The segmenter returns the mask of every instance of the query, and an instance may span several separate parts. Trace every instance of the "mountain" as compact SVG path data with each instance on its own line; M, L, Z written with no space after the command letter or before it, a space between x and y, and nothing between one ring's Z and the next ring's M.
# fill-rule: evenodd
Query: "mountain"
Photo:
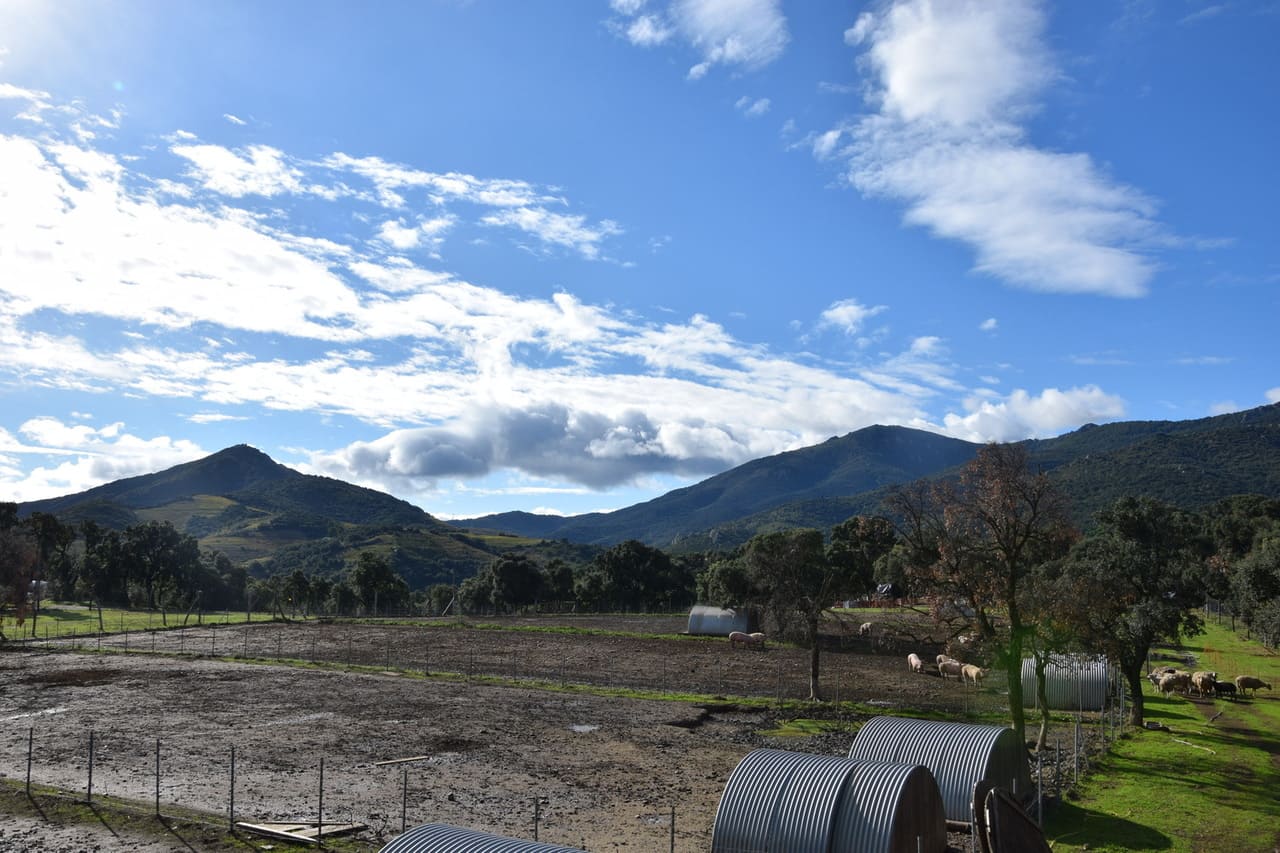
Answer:
M897 484L953 474L976 453L981 445L902 427L873 426L809 447L755 460L699 483L629 508L566 518L513 513L452 522L459 526L503 530L524 535L608 544L632 538L660 547L683 551L733 547L758 533L802 525L825 529L851 516L876 512L889 488ZM1033 464L1044 470L1067 495L1078 523L1086 526L1095 512L1127 494L1147 495L1194 510L1231 495L1249 493L1280 497L1280 403L1243 412L1186 421L1138 421L1086 426L1057 438L1024 441Z
M36 512L52 513L68 524L88 519L117 530L143 521L169 521L179 530L197 538L203 548L220 550L235 562L260 563L262 571L336 571L354 560L359 551L371 548L386 554L413 587L464 576L491 562L499 549L492 540L468 535L407 502L387 494L331 478L302 474L278 463L254 447L239 444L200 459L151 474L119 480L80 493L18 505L21 516Z

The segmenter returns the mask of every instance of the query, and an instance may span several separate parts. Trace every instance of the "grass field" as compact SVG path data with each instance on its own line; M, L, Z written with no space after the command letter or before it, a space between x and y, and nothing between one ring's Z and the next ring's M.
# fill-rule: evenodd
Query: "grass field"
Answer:
M224 611L187 614L181 611L169 611L163 616L159 611L145 611L114 608L103 608L101 612L101 629L106 632L117 633L182 627L185 620L187 626L217 624L236 624L248 621L270 621L271 615L264 612L251 613L247 620L245 612ZM99 631L99 613L96 608L72 603L56 602L43 604L34 625L38 639L95 633ZM5 619L5 632L12 638L31 637L32 621L29 615L22 626L16 626L9 617Z
M1163 723L1169 731L1137 731L1120 741L1110 755L1082 779L1076 798L1069 798L1046 819L1046 834L1056 851L1232 851L1236 853L1272 853L1280 844L1280 694L1261 690L1256 699L1237 701L1192 701L1177 694L1166 699L1148 689L1145 708L1148 720ZM1193 638L1184 649L1198 658L1197 668L1216 670L1223 679L1250 673L1280 687L1280 657L1212 623L1203 635Z

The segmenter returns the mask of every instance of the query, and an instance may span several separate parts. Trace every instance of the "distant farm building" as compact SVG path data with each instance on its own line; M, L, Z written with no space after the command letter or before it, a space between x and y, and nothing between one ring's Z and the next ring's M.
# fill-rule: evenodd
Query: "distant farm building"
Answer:
M725 636L734 631L749 633L756 630L757 625L753 613L745 609L740 610L719 608L705 605L696 605L690 610L686 634L695 635Z

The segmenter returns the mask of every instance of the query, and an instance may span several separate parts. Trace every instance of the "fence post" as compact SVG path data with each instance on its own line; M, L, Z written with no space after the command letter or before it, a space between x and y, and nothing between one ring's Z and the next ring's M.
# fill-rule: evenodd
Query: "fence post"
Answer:
M161 766L161 760L160 756L161 750L161 740L157 737L155 751L155 815L160 818Z
M30 799L31 781L31 776L33 756L34 727L29 727L27 759L26 776L26 783L25 790L26 794Z
M675 849L676 827L676 811L673 804L670 808L670 853L674 853Z
M230 748L230 770L229 793L229 807L228 811L229 825L229 831L234 833L235 827L235 780L236 776L235 759L235 747L233 743Z
M406 831L407 823L407 784L408 770L407 766L403 768L402 789L402 811L401 830L402 834Z
M1038 748L1036 752L1037 764L1037 824L1043 828L1043 751Z
M535 842L539 840L540 803L540 798L536 796L534 798L534 812L533 835L533 839Z
M94 749L94 732L90 729L89 736L88 761L88 775L87 796L86 803L92 804L92 787L93 771Z
M323 756L319 760L319 790L318 805L317 828L317 845L323 848L323 837L322 833L323 819L324 770L324 760Z

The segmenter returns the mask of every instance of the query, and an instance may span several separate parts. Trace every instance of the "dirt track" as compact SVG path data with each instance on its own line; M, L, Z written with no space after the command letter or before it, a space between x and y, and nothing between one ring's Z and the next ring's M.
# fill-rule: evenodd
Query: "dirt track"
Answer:
M836 753L848 748L849 731L796 740L761 735L775 722L771 710L745 710L736 703L630 699L484 683L481 674L720 695L801 696L807 691L808 652L789 648L731 652L723 640L659 639L446 627L311 625L208 628L156 635L157 650L184 651L187 657L23 652L0 656L0 776L24 777L29 731L34 730L34 780L82 792L86 787L89 731L94 733L94 792L150 802L155 798L155 741L161 744L161 801L226 815L230 796L230 755L236 747L236 816L260 821L314 818L319 804L319 759L324 758L324 820L367 823L369 841L391 838L400 830L403 785L408 782L408 825L439 821L525 838L533 835L534 797L540 798L540 840L597 850L667 850L671 807L676 808L676 850L706 850L718 800L731 770L748 751L762 745ZM824 692L883 708L908 707L958 711L999 706L999 696L908 672L900 650L875 653L869 641L857 640L823 653ZM198 653L324 660L385 668L385 672L355 672L234 662L192 655ZM682 628L648 619L632 625L611 616L598 626L578 619L575 626L656 631ZM132 636L130 650L149 652L152 634ZM110 849L147 849L117 838ZM424 760L381 766L377 762L419 756ZM422 679L421 670L464 676ZM124 648L118 636L103 645Z

